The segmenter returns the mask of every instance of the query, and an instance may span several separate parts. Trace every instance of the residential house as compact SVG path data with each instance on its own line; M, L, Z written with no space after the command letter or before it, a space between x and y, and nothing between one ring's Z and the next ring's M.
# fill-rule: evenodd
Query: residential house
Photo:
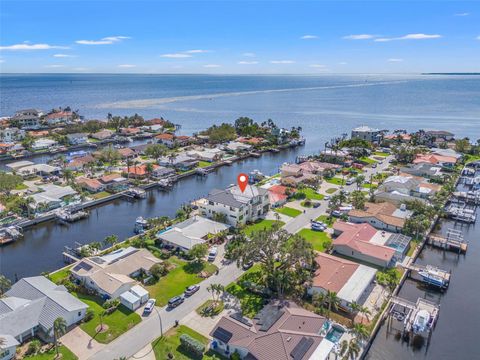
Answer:
M149 125L161 125L163 128L167 123L167 121L162 118L154 118L152 119L147 121L146 123Z
M40 110L34 109L26 109L17 111L13 117L11 118L11 122L18 123L19 127L25 129L38 129L40 126L40 117L44 114Z
M19 344L20 346L20 344L13 336L5 334L0 334L0 338L3 342L0 348L0 360L10 360L14 358L16 354L16 349ZM1 314L0 317L1 319Z
M100 131L99 131L90 135L91 138L101 141L105 140L110 139L113 137L114 137L115 132L111 130L105 129Z
M32 137L33 138L39 138L46 137L50 135L50 131L48 130L39 130L35 131L28 131L28 135Z
M213 189L208 195L200 204L200 211L202 215L212 218L216 214L225 214L227 221L230 225L236 226L255 221L265 216L269 209L269 199L268 190L251 185L248 185L243 193L238 186L232 186L224 190Z
M335 292L340 301L340 308L346 311L351 311L351 304L354 302L358 304L364 304L373 289L377 270L369 266L363 265L335 256L323 253L317 253L315 260L318 267L313 278L312 285L309 293L320 293L325 295L329 292Z
M129 148L122 148L117 150L121 158L123 159L127 159L135 157L136 155L135 151Z
M152 125L146 125L141 127L141 130L144 131L152 133L157 133L162 131L163 130L163 126L159 124L154 124Z
M34 165L36 164L32 162L27 160L22 160L15 162L6 164L6 167L10 169L11 171L16 172L20 170L22 168L28 166Z
M21 141L25 136L25 130L13 127L12 128L8 127L7 128L1 129L0 130L0 141L8 143L12 143L14 142Z
M410 142L412 137L411 134L401 133L397 134L394 134L384 135L383 140L387 143L391 144L392 143L408 143Z
M68 111L57 111L59 112L55 112L48 114L45 118L45 119L48 125L53 126L51 125L56 125L62 123L70 123L73 119L73 113Z
M129 147L134 151L137 156L139 155L143 155L145 154L145 150L152 144L148 144L142 144Z
M230 141L224 146L224 150L230 153L236 154L237 153L249 151L252 147L251 145L238 142L234 141Z
M9 143L0 143L0 154L5 154L9 151L13 149L14 145L15 144Z
M273 185L267 189L268 191L269 200L271 208L272 207L277 207L282 206L287 202L288 196L288 187L281 185ZM295 190L290 190L293 191Z
M383 231L379 231L367 223L362 223L358 224L340 221L337 221L333 226L335 238L333 240L333 249L336 253L381 267L388 267L394 265L396 261L401 261L408 250L408 248L411 238L402 234Z
M223 157L224 153L223 151L217 148L204 148L206 149L199 148L201 149L190 150L186 152L187 155L193 158L195 158L201 161L211 162L215 162L220 160Z
M180 153L170 156L166 156L159 159L158 163L162 166L168 167L172 167L176 169L181 171L185 171L190 170L198 166L199 161L195 158L190 156L185 153Z
M177 146L181 146L181 147L189 145L191 142L192 141L190 136L182 135L178 136L175 136L174 141Z
M75 133L71 134L68 134L66 135L70 144L73 145L79 145L86 144L88 141L88 134L84 133Z
M34 201L33 207L38 211L40 210L47 211L57 208L63 205L66 199L77 195L77 192L69 186L60 186L51 184L43 185L37 187L43 192L36 193L31 196Z
M84 303L69 293L63 285L58 286L43 276L35 276L21 279L17 282L5 293L5 297L0 298L0 333L14 337L20 343L31 337L37 336L48 341L53 339L53 327L54 321L58 318L63 318L69 329L79 322L84 318L88 306ZM13 343L10 338L10 343Z
M138 135L141 133L141 129L136 127L133 127L129 128L121 128L120 131L120 135L127 136L133 136Z
M24 177L39 176L51 176L55 175L57 176L61 173L61 168L57 166L51 166L53 165L38 163L40 164L34 164L25 166L17 169L18 174Z
M454 134L448 131L438 130L432 130L430 131L426 131L426 135L430 137L434 143L437 143L439 139L442 142L446 142L453 141L454 139Z
M290 301L268 303L252 320L243 317L238 313L223 316L209 334L213 338L212 349L227 357L236 352L241 359L250 360L325 360L335 344L324 338L325 318L302 308Z
M169 148L173 148L175 146L174 135L169 133L164 133L162 134L156 135L155 138L157 141L157 142L166 146Z
M383 133L380 129L372 128L368 126L359 126L361 127L354 128L351 133L351 137L352 139L356 138L364 140L371 142L379 142L381 141L383 137Z
M423 163L437 165L443 168L452 169L458 161L456 157L452 156L445 156L433 154L417 154L415 159L413 160L413 164L425 164Z
M217 234L224 231L228 230L228 226L222 223L218 222L199 216L195 216L176 224L166 231L160 231L156 236L163 244L172 246L186 252L190 251L192 247L198 244L203 244L208 240L208 236Z
M125 167L122 171L128 178L142 179L146 178L149 174L148 173L146 164L142 164L140 165L136 165L128 167ZM157 165L153 165L153 171L159 166Z
M100 178L100 182L104 185L106 190L108 190L112 192L117 192L125 190L129 187L128 183L128 179L125 179L127 178L121 176L121 174L117 173L113 173L111 174L105 175Z
M79 177L75 179L76 184L77 184L82 188L92 193L96 193L104 190L106 185L102 184L99 180L85 177Z
M161 166L159 166L155 168L152 173L152 177L155 178L159 179L168 177L172 176L176 174L176 172L174 169Z
M442 156L453 157L459 161L463 156L462 154L452 149L446 148L448 149L435 148L433 148L430 150L432 154L438 155Z
M409 217L412 212L406 209L404 205L398 208L393 204L388 202L374 203L367 202L363 210L357 209L350 210L348 214L350 222L357 223L362 223L366 222L378 229L395 232L399 232L402 230L405 223L405 219Z
M271 135L275 137L277 139L277 143L279 144L283 144L287 143L290 139L290 135L291 135L290 131L284 128L280 128L276 127L271 130Z
M145 296L133 298L131 290L138 284L135 278L142 274L149 275L151 267L162 262L146 249L139 249L132 247L127 247L112 252L102 256L97 256L84 258L75 264L71 270L72 276L86 287L94 291L100 296L105 299L112 299L121 298L122 303L129 308L133 308L149 299Z
M400 168L400 172L405 174L409 174L415 176L422 177L430 179L440 179L443 177L442 168L439 166L428 163L421 163L406 167Z
M93 164L97 161L92 155L88 154L87 155L75 158L66 164L65 168L68 169L76 171L81 170L87 165L89 164Z
M33 144L32 145L32 149L35 150L45 150L58 145L57 141L56 141L52 139L45 138L42 138L35 140Z
M348 152L342 150L338 150L326 149L322 151L321 150L320 154L323 159L327 161L344 162L349 156Z
M236 139L236 141L241 143L248 144L253 146L257 146L260 145L265 142L265 139L261 137L240 137Z

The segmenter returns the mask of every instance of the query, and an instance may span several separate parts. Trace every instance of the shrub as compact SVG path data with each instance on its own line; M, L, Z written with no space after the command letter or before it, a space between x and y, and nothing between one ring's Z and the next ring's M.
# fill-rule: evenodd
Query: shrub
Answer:
M39 340L38 339L34 339L29 343L28 348L26 354L29 355L33 355L37 354L41 347L41 344Z
M92 309L88 309L86 312L84 319L84 322L88 322L93 319L94 315L95 315L94 311Z
M232 354L231 355L230 359L233 360L241 360L241 358L237 350L234 350L236 351Z
M102 306L105 309L116 309L120 304L120 300L118 299L110 299L106 301L105 301Z
M160 263L153 265L151 269L150 268L150 273L158 279L159 278L168 274L168 269L165 263Z
M180 337L180 342L182 347L186 350L197 356L201 356L205 350L205 348L204 344L203 344L197 340L186 334L182 334Z

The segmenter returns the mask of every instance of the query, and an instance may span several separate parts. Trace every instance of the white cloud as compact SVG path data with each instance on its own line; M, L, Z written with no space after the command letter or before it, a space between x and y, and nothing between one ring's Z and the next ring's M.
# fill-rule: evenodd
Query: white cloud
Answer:
M68 47L62 46L53 45L45 44L39 43L41 44L35 44L23 43L21 44L17 44L6 46L0 46L0 50L20 51L25 50L40 50L59 49L68 49Z
M408 34L400 37L386 38L378 38L373 41L380 42L385 42L397 40L414 40L435 39L443 37L441 36L443 35L435 34L429 34L418 33L414 34Z
M367 34L356 34L352 35L348 35L343 37L343 39L352 40L365 40L372 39L376 37L375 35Z
M243 56L248 57L256 57L256 54L252 52L246 52L242 54Z
M390 58L386 61L391 62L403 62L404 60L400 58Z
M258 64L258 61L239 61L238 64L243 65L251 65Z
M315 35L303 35L305 36L301 36L300 39L307 40L312 39L316 39L319 37Z
M168 54L164 54L160 55L160 57L167 58L189 58L193 56L188 54L182 53L170 53Z
M295 63L295 61L289 60L273 60L269 62L272 64L291 64Z
M326 65L320 64L310 64L309 67L316 68L326 68Z
M455 16L464 17L470 15L468 12L463 12L465 13L457 13L453 15Z
M217 68L221 67L221 65L215 64L205 64L207 65L203 65L203 67L208 68Z
M1 59L0 58L0 63L5 63L5 60Z
M343 61L338 63L341 65L345 65L348 63L344 61Z
M207 53L211 51L210 50L194 49L192 50L188 50L184 52L188 54Z
M121 64L117 66L120 68L134 68L137 66L133 64Z
M478 40L480 40L480 35L475 38Z
M105 37L99 40L77 40L76 42L77 44L86 45L104 45L117 43L122 41L126 39L130 39L130 37L124 36L112 36L108 37Z
M75 57L74 55L64 54L54 54L53 57L58 58L70 58Z
M63 68L66 66L64 65L56 64L52 64L50 65L46 65L43 67L50 68Z

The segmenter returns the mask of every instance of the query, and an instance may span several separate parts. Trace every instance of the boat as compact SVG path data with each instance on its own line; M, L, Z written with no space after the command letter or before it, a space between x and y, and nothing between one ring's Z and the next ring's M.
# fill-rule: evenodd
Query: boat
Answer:
M430 326L431 315L430 314L427 310L423 309L418 311L414 319L413 326L413 332L417 334L419 333L423 333L429 330Z
M146 198L146 191L140 188L131 188L126 192L127 196L130 196L134 198L138 198L141 199Z
M22 229L20 227L14 226L10 226L5 228L0 229L0 246L5 245L6 245L13 242L22 237L23 237Z
M248 179L250 184L253 184L264 179L265 177L265 175L261 172L259 170L255 169L249 173L249 175Z
M57 218L61 223L68 222L66 223L73 222L74 222L87 217L89 216L89 212L87 211L83 211L83 210L75 212L72 212L68 210L61 210L57 212Z
M445 287L448 285L448 281L442 276L441 275L439 270L433 267L428 267L424 270L422 270L418 271L418 273L422 278L423 281L428 284L440 287Z
M143 234L145 231L148 225L148 224L147 220L140 216L139 218L138 216L135 222L134 230L135 234Z

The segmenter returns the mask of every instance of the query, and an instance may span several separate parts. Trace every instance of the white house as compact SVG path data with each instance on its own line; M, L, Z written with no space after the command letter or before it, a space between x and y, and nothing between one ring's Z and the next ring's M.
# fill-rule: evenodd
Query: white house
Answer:
M32 144L32 149L35 150L41 150L48 149L51 147L58 145L57 141L51 139L45 138L41 138L37 140Z
M77 145L84 144L88 142L88 134L84 133L75 133L71 134L68 134L66 135L70 144L73 145Z
M0 339L3 339L3 344L0 349L0 360L8 360L13 359L16 353L16 347L21 344L13 337L13 336L5 334L0 334Z
M263 217L269 211L269 199L268 190L251 185L248 185L243 193L238 186L232 186L224 190L213 189L209 194L199 205L201 213L205 216L211 218L217 214L224 214L228 223L234 226L240 225L250 221L254 221Z
M375 128L371 128L367 126L359 126L361 127L354 128L351 133L351 138L356 138L364 140L371 142L377 142L381 140L382 136L382 131L378 129Z
M15 114L11 119L11 121L17 122L19 126L24 129L38 129L40 126L40 117L44 114L40 110L34 109L27 109L23 110L18 110Z
M10 127L3 129L0 130L0 140L3 142L11 143L12 142L16 142L22 140L25 136L25 131L17 128L8 128Z
M56 319L60 317L64 319L68 329L80 321L84 318L88 306L84 303L69 293L63 285L58 286L43 276L37 276L22 279L13 285L11 289L6 292L4 297L0 299L0 334L6 334L11 336L21 343L25 340L34 336L38 336L47 340L51 339L53 335L53 324Z

